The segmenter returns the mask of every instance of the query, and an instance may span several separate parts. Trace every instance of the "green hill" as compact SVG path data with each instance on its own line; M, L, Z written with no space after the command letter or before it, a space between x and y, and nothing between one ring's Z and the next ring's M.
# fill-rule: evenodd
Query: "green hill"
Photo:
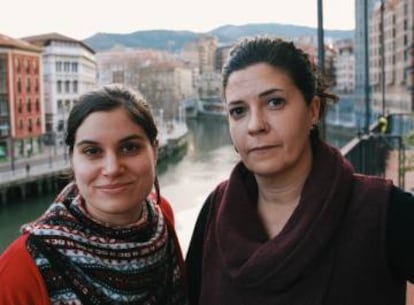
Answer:
M271 35L286 38L292 38L300 36L309 36L317 34L317 29L310 27L272 23L264 24L249 24L237 26L233 25L229 25L221 26L206 33L199 33L188 31L157 30L139 31L127 34L107 33L97 33L83 41L96 51L100 51L118 47L146 49L151 49L168 50L174 52L180 51L187 42L193 41L206 34L211 34L216 36L220 44L224 45L233 43L242 37L254 35ZM353 39L354 35L354 30L325 30L325 38L331 38L334 40L348 38Z

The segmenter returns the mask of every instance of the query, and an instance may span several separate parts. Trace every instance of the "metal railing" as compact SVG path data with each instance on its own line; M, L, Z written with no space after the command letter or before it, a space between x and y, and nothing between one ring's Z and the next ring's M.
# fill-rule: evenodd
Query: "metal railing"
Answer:
M384 176L386 172L387 162L391 151L397 151L398 155L398 186L404 190L405 184L405 149L404 138L409 131L412 130L414 125L411 116L407 114L394 114L387 117L388 125L386 132L381 132L381 127L379 121L371 125L369 134L359 134L341 149L342 154L352 163L356 172L371 175Z

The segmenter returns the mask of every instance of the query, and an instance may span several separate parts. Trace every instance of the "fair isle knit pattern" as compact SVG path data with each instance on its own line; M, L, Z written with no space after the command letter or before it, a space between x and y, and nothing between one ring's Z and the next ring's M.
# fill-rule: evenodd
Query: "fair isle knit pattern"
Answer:
M85 210L75 184L71 183L65 188L46 212L37 220L22 227L22 231L30 233L27 246L45 281L52 304L67 305L97 305L116 304L120 305L149 304L187 304L183 276L179 263L179 257L172 230L167 224L159 206L147 199L140 220L134 224L122 227L110 227L91 217Z

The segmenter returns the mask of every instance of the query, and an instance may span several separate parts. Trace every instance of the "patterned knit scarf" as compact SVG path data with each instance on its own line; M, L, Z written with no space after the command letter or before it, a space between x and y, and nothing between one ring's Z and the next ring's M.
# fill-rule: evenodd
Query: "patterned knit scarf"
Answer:
M110 227L93 218L86 212L75 184L71 183L65 188L46 212L37 220L22 227L24 233L30 233L27 246L45 281L52 304L70 305L85 304L97 305L110 304L187 304L186 299L183 275L179 262L179 250L175 242L175 233L168 225L159 207L150 200L146 200L141 219L137 222L128 226Z

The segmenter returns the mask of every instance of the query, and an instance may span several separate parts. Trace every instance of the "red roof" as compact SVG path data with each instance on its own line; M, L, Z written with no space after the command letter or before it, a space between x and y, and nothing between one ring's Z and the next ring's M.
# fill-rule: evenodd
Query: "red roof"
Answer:
M3 47L15 49L32 51L41 53L42 52L42 48L35 46L35 45L23 40L10 37L6 35L0 33L0 47Z

